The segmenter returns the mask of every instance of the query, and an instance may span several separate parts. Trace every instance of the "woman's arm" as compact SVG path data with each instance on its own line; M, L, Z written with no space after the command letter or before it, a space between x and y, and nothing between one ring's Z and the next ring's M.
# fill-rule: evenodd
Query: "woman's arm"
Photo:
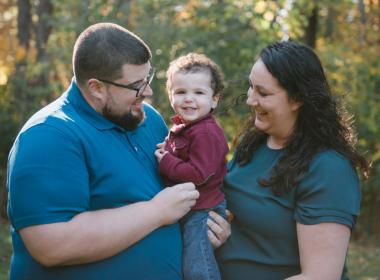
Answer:
M349 242L350 234L350 228L344 225L336 223L325 223L327 222L314 225L306 225L297 223L297 232L299 248L301 270L301 274L287 278L287 280L308 279L319 280L336 280L341 279L344 264Z

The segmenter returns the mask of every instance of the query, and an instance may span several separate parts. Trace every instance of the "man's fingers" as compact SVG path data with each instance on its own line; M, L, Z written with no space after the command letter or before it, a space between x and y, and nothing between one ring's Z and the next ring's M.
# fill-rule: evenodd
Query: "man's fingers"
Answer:
M178 191L182 192L182 193L186 199L193 199L195 200L199 198L199 193L196 189L195 185L192 183L181 183L183 184L178 184L172 187L172 189L176 189L176 191Z
M191 190L190 197L190 198L195 200L199 198L199 192L196 190L192 191Z
M196 188L194 184L189 182L188 183L184 183L175 185L174 187L181 190L189 190L187 191L195 190Z

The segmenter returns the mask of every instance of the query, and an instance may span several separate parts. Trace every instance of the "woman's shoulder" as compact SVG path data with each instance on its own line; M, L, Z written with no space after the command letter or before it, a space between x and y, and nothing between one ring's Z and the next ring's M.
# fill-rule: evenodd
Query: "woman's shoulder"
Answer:
M310 170L318 170L331 172L338 171L346 171L351 173L352 172L356 173L350 161L343 155L334 150L330 149L317 153L319 154L316 154L312 161L310 166Z
M327 150L317 154L313 159L306 175L296 189L296 198L297 208L295 216L296 220L304 224L313 224L323 222L337 222L351 227L355 224L355 220L359 210L361 197L359 180L356 172L348 159L344 156L333 150Z
M308 191L316 192L320 191L325 192L335 192L339 193L341 189L352 189L355 193L359 188L359 179L356 171L348 159L344 156L333 150L327 150L317 154L313 159L311 163L308 171L301 183L298 192Z

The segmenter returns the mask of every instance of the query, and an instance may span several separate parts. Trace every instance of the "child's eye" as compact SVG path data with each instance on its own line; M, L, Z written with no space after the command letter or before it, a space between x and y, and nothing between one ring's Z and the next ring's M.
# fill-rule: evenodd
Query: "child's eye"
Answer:
M196 94L199 95L203 95L205 93L201 91L196 91Z
M181 95L186 93L184 92L186 91L181 90L177 91L173 94Z

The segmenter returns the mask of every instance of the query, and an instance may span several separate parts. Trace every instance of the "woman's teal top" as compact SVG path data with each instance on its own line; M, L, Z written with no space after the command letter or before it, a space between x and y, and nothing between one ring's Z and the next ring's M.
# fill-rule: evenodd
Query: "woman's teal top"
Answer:
M359 212L361 195L358 177L356 172L348 160L333 150L324 151L316 155L309 166L309 170L299 186L282 196L275 196L271 190L258 184L258 178L268 178L272 168L280 158L284 151L271 149L264 143L255 153L251 161L246 166L240 166L232 160L229 165L229 170L225 178L224 186L228 207L235 216L232 222L232 234L225 244L216 252L223 279L249 279L278 280L300 273L300 263L296 227L296 223L310 225L325 222L332 222L342 224L352 228ZM345 268L341 279L347 279Z

